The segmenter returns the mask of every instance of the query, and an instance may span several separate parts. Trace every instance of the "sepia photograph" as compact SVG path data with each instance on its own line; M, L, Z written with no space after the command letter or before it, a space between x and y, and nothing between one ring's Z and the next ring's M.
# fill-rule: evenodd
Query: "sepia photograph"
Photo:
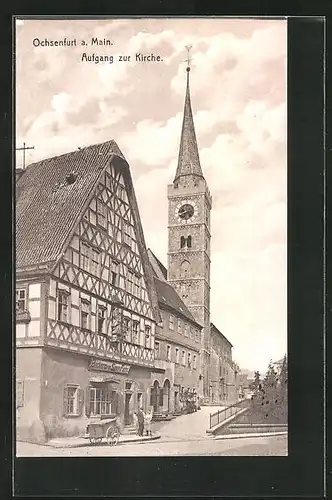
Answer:
M15 170L15 294L14 331L15 353L15 455L21 457L288 456L287 305L287 19L259 18L35 18L14 18Z

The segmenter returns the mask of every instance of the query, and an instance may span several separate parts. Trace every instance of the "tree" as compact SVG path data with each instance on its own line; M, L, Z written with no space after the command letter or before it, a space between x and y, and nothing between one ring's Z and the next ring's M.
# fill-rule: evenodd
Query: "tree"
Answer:
M287 417L287 409L285 405L285 400L282 391L285 387L284 381L281 386L280 382L281 376L280 376L279 380L271 360L270 362L265 377L263 381L263 394L261 402L262 408L264 412L267 419L275 420L278 421L282 420L284 421ZM285 369L282 376L284 380Z
M288 391L288 371L287 356L285 355L283 359L283 361L279 377L279 394L280 402L284 404L285 405L287 405Z
M265 390L270 389L275 389L277 386L278 379L277 378L277 374L273 366L272 361L273 360L270 360L267 371L265 377L263 381L263 385Z
M285 355L283 359L282 365L279 378L280 385L285 388L287 385L288 373L287 356Z
M249 385L249 389L255 393L253 394L257 394L261 388L261 384L260 373L259 371L255 371L254 376L254 380Z

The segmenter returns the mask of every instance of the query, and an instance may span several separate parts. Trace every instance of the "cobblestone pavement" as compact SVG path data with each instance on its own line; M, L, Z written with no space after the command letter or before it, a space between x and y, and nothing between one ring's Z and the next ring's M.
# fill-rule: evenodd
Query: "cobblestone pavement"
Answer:
M96 456L115 456L119 457L132 456L202 456L287 456L287 436L271 436L258 438L251 437L245 438L217 440L211 439L193 441L191 440L175 442L174 441L164 442L156 441L123 445L119 445L115 447L110 447L106 445L94 446L89 446L82 448L70 448L64 449L19 442L17 444L17 456L22 457L27 456L34 457L41 456L48 457L52 456L73 457Z
M170 421L162 422L153 422L153 431L161 435L160 441L171 441L211 439L206 432L209 427L210 417L210 413L213 413L224 408L223 406L203 406L200 410L192 414L182 415L175 418Z
M44 446L17 442L17 456L143 456L219 455L251 456L255 455L266 456L287 456L287 436L244 437L224 439L215 438L205 432L209 427L209 415L223 407L212 407L204 406L201 410L192 414L182 415L169 421L153 423L153 433L160 435L159 440L140 443L131 443L110 447L106 443L96 446L86 446L78 448L68 448Z

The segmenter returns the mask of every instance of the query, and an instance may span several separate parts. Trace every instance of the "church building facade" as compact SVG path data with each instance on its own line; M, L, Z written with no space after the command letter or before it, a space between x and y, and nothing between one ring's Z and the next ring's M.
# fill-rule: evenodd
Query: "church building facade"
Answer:
M219 359L220 351L213 339L215 327L211 324L210 309L211 219L212 197L201 167L191 104L189 79L190 67L186 67L187 77L183 121L181 134L177 169L172 183L168 187L168 263L167 278L185 304L197 323L201 325L200 360L200 373L198 391L201 403L224 403L228 397L228 390L214 390L215 378L214 370L215 364L215 359ZM228 369L234 374L235 368L230 356L228 356ZM233 402L237 401L237 389L234 389L229 400ZM231 348L233 346L222 336L228 343Z

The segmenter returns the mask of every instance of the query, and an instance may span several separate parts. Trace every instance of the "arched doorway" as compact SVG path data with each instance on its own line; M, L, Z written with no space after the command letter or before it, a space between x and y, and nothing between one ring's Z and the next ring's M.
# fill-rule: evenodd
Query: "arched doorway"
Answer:
M152 387L151 386L151 391L150 404L153 408L154 412L158 412L159 408L160 390L159 382L156 380L155 380Z
M168 412L170 409L170 381L167 379L165 379L163 386L163 410Z

